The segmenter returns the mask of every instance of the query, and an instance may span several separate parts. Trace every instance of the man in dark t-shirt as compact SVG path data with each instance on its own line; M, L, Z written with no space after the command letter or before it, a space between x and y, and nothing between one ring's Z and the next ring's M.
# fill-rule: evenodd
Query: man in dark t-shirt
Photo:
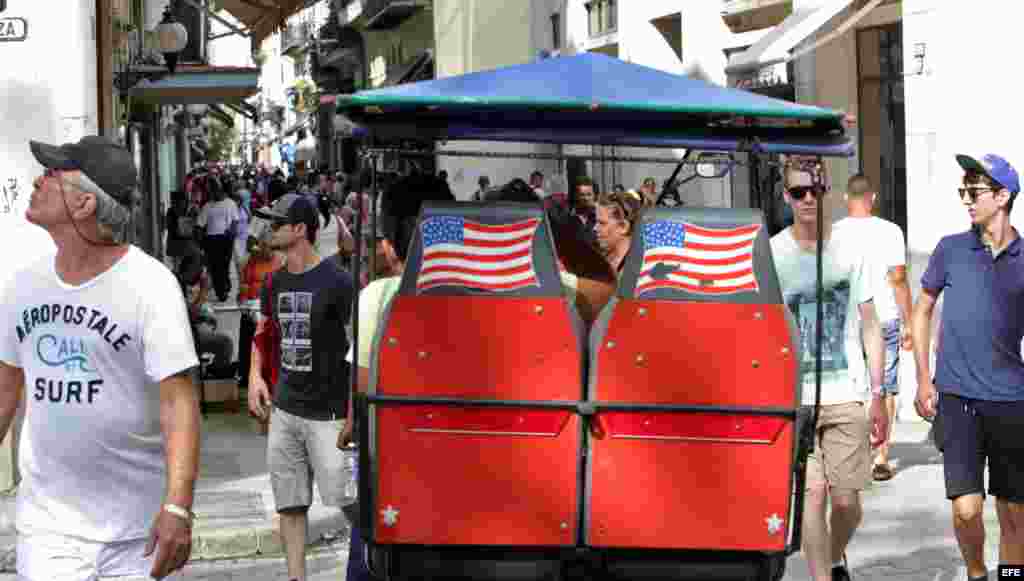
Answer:
M281 518L281 534L284 541L289 579L305 579L305 550L309 507L312 501L312 486L314 477L324 505L341 507L356 500L349 497L343 453L335 447L349 414L349 368L344 356L348 348L345 326L349 318L354 289L351 276L332 260L324 260L315 252L314 245L320 223L316 208L304 195L286 194L269 209L259 210L255 213L271 222L270 247L287 255L286 266L270 275L261 292L261 316L257 324L257 335L267 332L268 324L277 330L280 358L273 405L269 405L269 389L261 373L264 354L254 347L250 369L249 406L253 414L262 419L272 413L269 430L267 459L276 508Z

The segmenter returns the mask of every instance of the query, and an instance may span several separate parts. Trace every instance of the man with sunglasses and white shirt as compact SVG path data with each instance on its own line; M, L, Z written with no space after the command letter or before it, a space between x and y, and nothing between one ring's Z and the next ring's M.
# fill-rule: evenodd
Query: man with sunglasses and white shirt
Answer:
M888 436L888 418L881 400L884 350L881 327L873 301L873 271L859 253L845 252L831 239L825 222L822 283L824 288L821 396L813 453L807 459L803 524L803 549L814 581L850 580L845 551L862 518L860 491L871 483L871 443L880 444ZM794 223L771 238L772 254L785 302L795 318L801 335L802 406L815 405L815 350L817 299L817 250L818 206L826 192L820 162L790 160L784 170L785 201L793 209ZM865 384L865 351L871 384Z
M983 518L985 464L989 465L989 494L995 497L1000 530L1000 564L1024 564L1024 368L1020 348L1024 327L1024 259L1019 232L1010 224L1009 215L1020 189L1019 174L1004 158L991 154L981 157L955 156L964 173L957 195L973 223L968 231L943 237L932 254L912 316L913 339L918 383L916 408L921 417L942 419L934 440L943 453L947 498L952 501L954 528L970 581L988 578L984 557L985 532ZM930 371L929 353L932 315L940 293L945 293L934 377Z

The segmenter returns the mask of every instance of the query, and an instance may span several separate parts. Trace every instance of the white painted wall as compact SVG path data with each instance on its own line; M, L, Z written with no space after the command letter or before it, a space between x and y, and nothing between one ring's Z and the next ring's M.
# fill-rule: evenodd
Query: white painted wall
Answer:
M1024 147L1019 133L1024 126L1016 110L1020 103L1017 87L1018 70L1011 62L1018 49L1019 23L1024 14L1024 5L998 0L978 0L968 4L935 0L904 0L904 59L908 69L915 65L913 54L915 43L926 43L925 74L908 76L906 80L909 242L912 252L930 253L941 236L963 229L968 225L966 213L954 194L962 173L954 158L955 153L996 153L1006 158L1020 171L1024 171ZM1024 204L1018 203L1011 220L1020 229L1024 229ZM964 41L965 31L985 31L971 34L969 43Z
M83 135L97 133L97 88L94 2L90 0L64 0L60 18L54 18L52 3L29 0L9 0L7 9L0 17L19 17L28 20L28 37L25 42L0 42L0 112L0 187L9 188L14 180L20 197L10 208L4 202L4 196L0 193L0 248L17 248L18 252L6 252L0 268L0 289L5 286L16 268L54 249L48 234L25 221L24 214L32 188L32 180L43 171L29 152L29 139L58 144L79 139Z

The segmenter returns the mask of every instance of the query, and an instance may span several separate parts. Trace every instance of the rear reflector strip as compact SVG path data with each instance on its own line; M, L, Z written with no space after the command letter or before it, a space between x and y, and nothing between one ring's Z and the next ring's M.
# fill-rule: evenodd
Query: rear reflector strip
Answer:
M461 408L449 406L410 406L393 407L391 412L398 415L401 423L407 430L417 433L437 433L442 434L553 437L560 433L573 413L567 410L546 410L515 408Z
M789 420L778 417L706 413L601 412L597 416L600 433L614 439L640 439L757 444L769 444L775 441Z

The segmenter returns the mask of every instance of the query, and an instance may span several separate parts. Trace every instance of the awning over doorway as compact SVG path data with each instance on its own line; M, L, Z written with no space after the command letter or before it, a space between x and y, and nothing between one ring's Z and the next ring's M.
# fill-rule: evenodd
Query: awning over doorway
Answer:
M237 103L256 94L258 90L259 68L237 67L185 66L179 66L176 73L154 80L142 80L130 89L129 94L139 101L167 105Z
M785 62L790 58L790 51L817 31L829 21L852 4L853 0L823 0L817 3L804 3L794 8L792 13L748 49L731 56L726 70L726 74L736 74L749 73L768 66Z
M249 29L254 46L258 47L266 37L270 35L284 23L287 18L301 10L308 3L304 0L220 0L220 6Z

